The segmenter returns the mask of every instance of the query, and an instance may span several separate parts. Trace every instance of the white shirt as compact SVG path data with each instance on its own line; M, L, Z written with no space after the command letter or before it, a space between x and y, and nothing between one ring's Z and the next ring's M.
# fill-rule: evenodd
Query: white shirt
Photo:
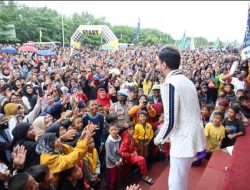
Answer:
M170 137L171 147L170 152L170 156L177 157L192 157L196 156L197 152L203 151L205 148L205 139L203 126L200 117L200 109L197 92L193 83L178 70L174 70L169 73L165 80L164 84L161 85L161 92L164 109L164 122L163 126L154 141L158 144L166 142Z
M237 78L233 77L232 78L231 84L235 85L234 86L234 90L235 94L239 89L241 89L245 90L245 81L242 81Z

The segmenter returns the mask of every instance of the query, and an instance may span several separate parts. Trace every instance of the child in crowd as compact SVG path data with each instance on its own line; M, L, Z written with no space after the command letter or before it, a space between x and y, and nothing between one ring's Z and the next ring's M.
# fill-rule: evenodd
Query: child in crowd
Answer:
M224 139L223 140L221 148L225 148L225 147L234 145L235 141L236 143L236 138L245 134L245 129L242 122L238 119L236 117L239 112L239 108L234 106L229 108L227 112L227 116L224 121L223 124L225 127L225 134L226 134Z
M43 165L35 165L28 169L27 171L39 184L39 190L56 190L55 186L53 184L53 175L50 171L48 167L49 166Z
M86 182L90 187L95 189L99 189L98 187L100 180L99 176L100 174L100 164L99 157L97 151L95 147L94 139L92 138L91 138L88 143L88 150L86 155L83 160L83 174Z
M224 97L230 100L230 102L235 102L237 98L236 97L234 90L234 85L232 84L226 84L224 88Z
M201 110L201 117L203 124L204 128L206 125L209 121L210 113L211 115L210 108L206 105L202 107Z
M82 171L80 165L81 165L80 162L79 163L74 165L73 167L63 171L60 174L61 179L59 185L58 184L58 189L63 190L85 190L85 187L83 181L83 176Z
M142 179L146 182L150 184L152 184L154 183L153 179L147 176L146 175L147 171L147 167L146 162L144 157L137 155L137 148L134 140L133 137L135 130L134 124L131 122L130 122L127 130L123 133L122 138L121 146L119 150L119 153L122 157L124 161L124 163L128 163L134 165L134 164L138 166L143 176L142 175Z
M229 100L225 98L221 98L218 100L218 104L215 109L212 113L210 117L209 121L212 122L214 117L214 114L218 112L222 112L224 114L223 118L226 117L226 111L229 105Z
M207 139L207 150L208 152L212 152L215 150L219 150L221 146L223 138L225 137L225 129L223 125L221 124L224 118L224 114L221 112L217 112L215 113L214 114L213 121L205 126L205 128L204 132Z
M121 138L118 134L119 130L117 125L116 124L112 124L109 128L109 134L110 134L107 139L105 144L106 156L106 179L105 178L106 184L106 190L113 190L117 189L116 186L117 183L118 169L122 164L122 158L120 157L118 152L119 150Z
M138 113L139 124L138 122L135 126L135 131L133 136L135 140L135 141L138 145L138 155L143 156L146 160L148 156L148 152L149 144L154 135L154 133L151 124L147 123L147 112L143 110Z
M76 146L77 142L81 135L83 129L83 125L82 118L80 117L76 117L75 119L74 117L72 124L71 122L71 127L69 129L73 130L72 129L75 131L75 135L71 141L69 142L72 142L68 145L75 146Z
M244 96L240 97L238 101L240 102L241 109L240 110L243 114L245 117L249 119L250 117L250 100L247 96Z
M98 105L96 101L97 100L90 100L88 103L88 111L83 118L83 126L87 126L89 124L87 123L92 123L98 126L93 137L95 142L95 145L98 151L99 156L101 156L103 148L104 148L105 138L104 139L105 134L104 127L104 119L103 115L98 112Z

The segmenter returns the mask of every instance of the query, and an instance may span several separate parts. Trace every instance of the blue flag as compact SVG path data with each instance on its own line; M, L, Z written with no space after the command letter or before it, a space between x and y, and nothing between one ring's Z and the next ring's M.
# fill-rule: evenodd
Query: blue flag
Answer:
M140 30L140 19L139 17L138 25L137 26L135 35L133 41L134 44L137 44L138 42Z
M248 16L247 25L244 38L243 48L241 56L242 55L244 57L249 58L250 56L250 6L248 9Z

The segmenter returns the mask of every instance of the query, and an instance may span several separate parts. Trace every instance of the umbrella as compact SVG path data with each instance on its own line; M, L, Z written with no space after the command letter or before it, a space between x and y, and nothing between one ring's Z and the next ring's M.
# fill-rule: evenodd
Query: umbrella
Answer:
M55 53L49 50L41 50L37 52L37 55L44 56L50 56L57 55Z
M19 48L18 51L22 51L33 52L37 52L38 51L35 47L31 46L23 46Z
M3 49L2 47L1 52L9 54L16 54L17 52L15 48L11 47L6 47L4 48Z

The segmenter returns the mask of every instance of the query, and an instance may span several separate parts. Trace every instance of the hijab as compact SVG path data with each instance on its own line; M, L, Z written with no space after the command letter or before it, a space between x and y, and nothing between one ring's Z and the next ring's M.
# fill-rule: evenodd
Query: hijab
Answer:
M37 101L37 98L34 92L34 90L33 86L31 84L27 84L23 86L23 96L27 97L28 100L30 104L31 108L32 111L35 106ZM27 93L27 87L31 87L33 90L33 92L30 94Z
M35 165L39 164L40 160L40 157L35 151L37 144L34 140L31 140L27 138L27 136L30 126L30 124L24 122L20 124L19 124L13 129L12 134L14 138L12 144L12 146L21 145L23 145L27 151L26 156L26 158L24 166L24 170L25 170Z
M12 134L14 138L13 140L13 144L14 146L20 143L25 141L26 139L27 141L27 135L29 130L30 124L24 122L20 124L19 124L13 129Z
M15 115L16 109L17 111L18 106L22 106L20 104L10 103L6 104L4 107L4 111L7 117L10 118L10 117Z
M110 99L106 93L106 95L104 98L101 98L100 95L101 91L105 91L106 92L105 89L101 88L100 88L97 93L97 103L102 105L105 106L110 107Z
M32 124L34 127L35 133L36 135L35 140L38 141L40 137L44 134L46 129L45 122L45 116L40 116L38 117L34 120Z
M47 153L53 153L58 154L58 152L54 149L56 138L57 140L56 133L45 133L39 141L38 145L37 143L36 151L38 154Z
M45 133L55 133L58 138L60 135L60 130L61 124L59 123L55 123L53 124L47 129L46 129Z

